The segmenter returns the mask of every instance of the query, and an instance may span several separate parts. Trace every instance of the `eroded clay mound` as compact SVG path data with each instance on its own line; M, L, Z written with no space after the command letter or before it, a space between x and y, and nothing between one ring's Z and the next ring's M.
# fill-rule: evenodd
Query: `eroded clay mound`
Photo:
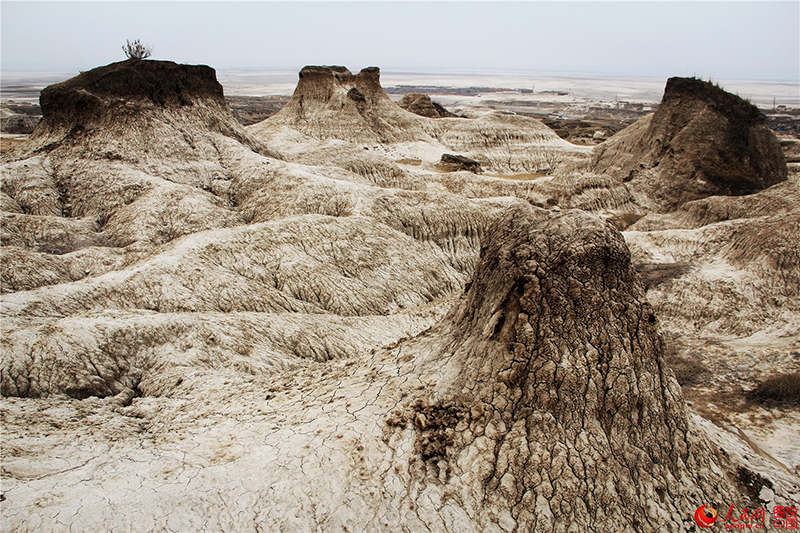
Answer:
M210 313L262 313L262 320L276 322L270 315L289 313L347 316L386 316L425 305L461 288L465 278L452 268L442 251L361 216L344 218L307 216L233 229L213 235L201 234L187 238L147 261L83 282L6 295L3 301L4 333L0 371L0 391L4 395L37 397L62 394L79 397L114 395L124 388L135 388L140 380L156 380L168 361L190 368L204 368L208 361L242 358L242 368L261 369L277 365L286 358L272 350L259 352L241 349L242 341L227 343L221 340L242 337L234 319L210 342L188 342L175 351L175 327L160 328L166 314L185 313L189 322L204 323L203 316ZM141 324L125 333L125 339L109 349L120 325L112 318L117 310L129 312L130 320ZM337 341L323 339L296 352L299 357L328 350ZM97 327L63 327L88 314ZM356 356L357 350L332 349L342 357ZM376 346L380 346L386 332L372 332ZM185 326L192 335L203 337L196 326ZM156 369L143 375L142 368Z
M796 181L785 181L755 194L735 197L723 196L713 196L685 203L676 211L665 214L650 214L635 223L630 229L637 231L655 231L675 229L696 229L708 225L738 219L748 219L762 217L782 217L800 210L800 188Z
M72 79L43 88L40 99L43 117L32 138L36 146L47 151L53 149L47 143L70 140L85 142L87 136L120 133L119 139L129 142L145 132L141 126L132 124L144 110L154 115L151 120L171 121L192 119L210 130L234 137L241 141L249 141L242 128L228 111L223 94L223 89L216 79L215 70L209 66L177 64L169 61L137 60L132 59L85 71ZM153 143L152 139L143 139L129 146L121 145L119 156L126 151L135 151L143 141ZM184 134L190 137L194 132L188 131ZM133 131L125 132L125 126ZM169 142L162 136L159 140Z
M665 329L676 335L686 335L691 332L712 336L727 335L745 337L760 331L791 338L798 330L796 309L800 308L800 188L793 180L776 185L756 194L738 197L714 196L686 203L673 213L648 215L631 226L626 236L637 266L644 272L648 282L648 298L655 307Z
M40 101L46 121L69 120L73 123L79 121L81 117L92 113L96 106L102 111L104 101L121 100L128 102L138 99L147 100L154 104L165 106L191 106L198 97L215 100L220 104L224 103L222 86L217 82L214 69L204 65L186 65L163 61L144 61L131 59L90 70L64 82L47 87L42 91Z
M779 142L766 124L764 115L753 105L711 83L692 78L670 78L659 108L654 115L645 117L595 149L592 162L593 171L607 174L624 181L647 196L654 207L663 210L671 210L685 202L713 195L742 195L756 192L786 179L787 167Z
M441 105L432 101L430 97L426 94L412 92L405 95L398 103L400 107L417 115L432 118L456 117Z
M714 502L726 495L726 485L705 445L690 436L680 388L664 362L656 322L622 236L601 220L578 212L554 213L519 207L491 228L472 283L461 302L435 331L440 348L424 360L434 393L427 401L417 402L406 416L416 432L420 462L413 468L419 484L442 482L466 504L521 530L564 531L571 529L605 531L630 529L637 531L678 530L697 497Z
M306 66L301 70L297 87L291 99L279 112L260 125L256 125L252 128L256 133L266 125L284 124L292 126L304 134L317 139L336 139L357 142L394 142L432 140L424 130L417 116L402 109L389 98L380 85L380 70L376 67L367 67L354 76L345 66Z
M342 67L307 67L285 111L251 130L284 142L293 162L266 156L221 106L206 71L162 66L165 75L191 78L184 84L149 93L128 76L147 62L127 62L83 77L81 89L67 85L79 109L83 91L91 92L86 108L38 132L26 158L4 165L2 242L12 253L3 253L4 283L16 293L3 295L1 393L42 399L8 399L11 461L4 459L4 521L9 529L157 530L162 529L276 530L539 531L680 531L698 505L739 501L726 466L690 428L679 387L665 364L657 324L623 238L608 224L581 212L537 210L506 194L543 202L552 193L565 205L620 206L634 203L625 185L594 174L577 184L564 179L541 190L459 171L435 178L394 161L413 148L424 154L472 153L487 169L532 170L581 153L534 120L511 116L433 120L409 114L390 101L379 85L377 68L354 75ZM776 255L752 253L774 228L731 242L731 261L768 264ZM123 98L105 77L120 74L133 91ZM442 315L474 271L474 279L444 319ZM87 424L94 431L92 447L80 448ZM30 436L46 423L47 442ZM779 268L796 266L797 250Z
M253 150L267 153L263 147L249 136L227 110L221 88L211 67L183 65L161 61L124 61L95 69L41 91L43 119L28 141L4 157L2 190L6 199L4 205L17 215L2 224L16 235L2 243L40 252L68 253L85 247L123 247L136 242L140 248L149 248L193 232L242 224L242 218L214 185L232 177L226 168L227 162ZM90 231L76 237L69 228L78 217Z

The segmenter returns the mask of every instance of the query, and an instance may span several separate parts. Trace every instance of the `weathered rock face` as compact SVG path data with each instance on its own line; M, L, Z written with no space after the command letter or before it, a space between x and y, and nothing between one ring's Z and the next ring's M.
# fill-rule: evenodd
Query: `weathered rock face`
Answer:
M436 118L455 117L456 115L448 111L441 105L431 100L430 96L425 94L412 92L405 95L398 103L400 107L417 115L429 118Z
M40 103L47 125L65 124L68 128L83 125L104 116L110 111L108 107L114 105L127 105L144 102L164 107L171 106L192 106L199 99L208 99L224 107L223 87L217 82L214 69L204 65L183 65L165 61L145 61L131 59L84 72L67 81L47 87L41 92Z
M663 210L671 210L685 202L712 195L742 195L756 192L786 179L787 167L778 140L766 125L765 118L755 106L710 83L692 78L671 78L668 82L658 112L642 119L596 148L592 160L592 171L604 173L629 183L630 187L646 196L654 207Z
M375 67L369 67L362 70L357 75L353 75L348 69L342 66L306 66L301 70L295 95L302 98L305 103L317 103L326 104L334 95L338 89L344 89L354 101L365 101L368 94L373 99L379 96L381 89L379 81L379 69Z
M135 60L131 59L90 70L64 82L47 87L41 93L40 100L43 116L31 139L33 145L40 151L50 151L56 143L75 141L78 145L114 134L118 143L108 156L119 159L124 158L126 150L142 157L141 151L155 150L155 137L162 145L169 144L168 139L178 133L184 137L183 142L193 149L192 131L170 132L160 129L172 122L179 122L186 131L198 128L231 137L255 149L259 148L230 114L224 99L222 86L217 82L214 69L204 65L183 65L167 61ZM134 122L140 123L132 128Z

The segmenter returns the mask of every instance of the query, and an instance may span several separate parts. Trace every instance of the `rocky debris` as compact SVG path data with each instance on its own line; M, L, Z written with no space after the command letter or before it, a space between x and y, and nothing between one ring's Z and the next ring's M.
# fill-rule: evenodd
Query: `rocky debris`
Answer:
M448 111L441 105L432 101L430 97L426 94L412 92L404 95L402 99L397 104L402 108L417 115L429 118L437 118L456 117L456 115Z
M451 154L443 154L438 166L439 168L448 172L461 171L466 171L474 173L481 173L482 171L480 163L476 161L463 156Z
M673 210L685 202L713 195L741 195L754 193L786 179L787 167L780 145L766 123L764 115L753 105L711 83L692 78L670 78L667 83L662 101L655 114L645 117L594 149L591 166L593 172L604 173L628 183L631 188L645 197L650 207L663 211Z

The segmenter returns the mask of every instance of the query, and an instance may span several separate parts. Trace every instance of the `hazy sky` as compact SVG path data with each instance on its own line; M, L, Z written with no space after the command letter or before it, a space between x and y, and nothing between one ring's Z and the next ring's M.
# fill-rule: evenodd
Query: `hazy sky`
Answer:
M534 2L395 2L373 1L351 2L207 2L191 1L169 2L24 2L1 0L0 65L1 70L35 70L86 69L124 59L121 47L127 39L139 38L153 46L153 58L211 65L218 69L298 69L307 64L342 64L354 71L372 64L386 70L504 70L570 72L655 76L694 75L708 78L784 80L800 80L800 1L779 2L694 2L602 1Z

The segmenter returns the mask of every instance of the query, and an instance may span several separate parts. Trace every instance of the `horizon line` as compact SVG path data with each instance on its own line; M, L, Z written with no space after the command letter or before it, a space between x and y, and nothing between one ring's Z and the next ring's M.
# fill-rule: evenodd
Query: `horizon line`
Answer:
M612 72L574 69L562 70L543 69L539 70L519 68L464 67L381 67L377 65L367 65L360 68L378 67L383 74L465 75L474 74L513 74L524 75L528 74L570 77L575 76L587 76L605 78L668 79L674 77L691 77L708 81L724 80L737 81L772 82L791 83L800 85L800 78L782 78L719 76L706 76L696 73L689 75L673 74L669 75L663 74ZM324 65L317 63L309 63L299 67L216 67L202 63L186 63L191 64L209 66L219 73L230 72L265 73L299 73L302 68L309 66ZM99 65L86 70L76 67L24 68L4 68L0 64L0 81L3 73L54 74L86 72L106 65ZM175 61L151 58L152 61ZM353 70L347 67L352 72L356 72L362 69Z

